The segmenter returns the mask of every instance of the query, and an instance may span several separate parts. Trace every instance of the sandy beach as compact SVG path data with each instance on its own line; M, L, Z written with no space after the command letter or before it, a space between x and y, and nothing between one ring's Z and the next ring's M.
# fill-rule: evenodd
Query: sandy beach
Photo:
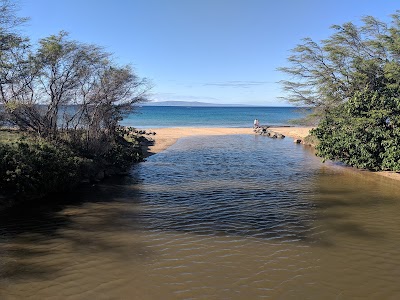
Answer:
M179 127L175 128L155 128L149 130L156 132L156 135L150 137L154 140L153 145L150 145L147 150L147 156L161 152L174 144L178 139L186 137L197 136L205 136L228 135L244 134L255 135L253 128L215 128L217 127L210 128L188 127ZM304 139L309 133L312 127L271 127L268 129L282 134L289 138L298 139ZM400 173L394 172L384 171L382 172L374 172L374 174L399 181L400 181Z
M252 128L216 128L180 127L175 128L155 128L149 130L156 132L157 135L151 136L154 140L154 144L149 147L148 151L148 155L156 154L166 149L174 144L179 138L195 136L206 136L225 135L248 134L253 135L255 134ZM307 136L311 128L312 127L270 127L271 130L284 135L291 138L298 138L302 139Z

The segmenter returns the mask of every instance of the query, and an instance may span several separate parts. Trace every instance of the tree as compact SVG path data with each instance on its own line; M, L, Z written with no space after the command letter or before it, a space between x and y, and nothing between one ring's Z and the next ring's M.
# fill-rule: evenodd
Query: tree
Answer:
M122 120L123 116L131 112L133 104L146 100L144 97L146 89L142 89L146 84L145 80L139 78L134 74L129 66L117 67L107 63L102 65L99 76L99 80L94 87L93 92L89 98L88 106L90 111L89 127L93 131L97 131L104 129L108 132L115 132L118 121Z
M37 45L32 45L29 40L18 33L18 27L26 20L16 17L15 6L7 0L0 0L0 123L19 128L24 134L18 133L20 140L0 144L0 185L1 195L5 192L11 197L31 198L41 196L47 193L69 188L83 179L96 180L104 175L104 169L109 174L125 171L133 163L142 160L141 147L136 139L124 140L122 130L118 126L118 122L135 108L135 104L145 100L149 86L146 79L139 78L128 64L121 66L112 61L112 56L99 46L87 44L69 39L68 34L64 32L41 39Z
M16 6L8 0L1 0L0 3L0 109L1 115L0 119L4 122L9 121L10 115L8 113L18 110L16 103L18 101L25 101L27 94L27 85L32 81L29 59L30 44L28 39L20 35L18 31L19 26L25 22L26 18L20 18L16 16ZM16 115L12 117L18 118Z
M119 66L112 62L112 56L100 47L69 40L67 32L61 32L57 35L52 35L39 41L39 46L36 52L20 50L20 60L25 62L25 68L14 66L11 69L18 74L18 79L8 83L0 84L0 90L4 95L1 99L11 123L23 129L29 129L46 138L56 138L60 132L84 131L86 135L86 147L91 142L107 137L112 138L118 122L126 114L132 111L135 103L146 100L146 93L149 87L146 80L139 77L135 74L130 66ZM18 90L15 86L22 86Z
M323 116L325 112L349 100L357 92L366 88L371 91L379 89L382 82L378 79L389 69L398 64L400 55L400 11L392 16L392 22L390 26L370 16L363 18L363 25L359 27L350 22L344 24L331 26L334 31L331 37L318 43L309 38L304 39L303 43L292 49L292 55L288 57L289 65L278 69L291 77L281 82L286 93L285 99L295 104L314 107L319 116Z
M319 126L312 133L321 141L317 148L317 154L325 159L338 160L352 166L374 170L391 170L400 171L400 131L399 127L400 103L400 10L393 15L391 24L386 24L370 16L363 18L363 25L358 27L351 23L347 23L341 26L336 25L332 27L336 32L329 38L318 43L306 38L303 44L297 46L289 58L290 66L279 69L292 76L292 80L282 81L284 90L288 92L287 99L293 103L313 106L320 120Z

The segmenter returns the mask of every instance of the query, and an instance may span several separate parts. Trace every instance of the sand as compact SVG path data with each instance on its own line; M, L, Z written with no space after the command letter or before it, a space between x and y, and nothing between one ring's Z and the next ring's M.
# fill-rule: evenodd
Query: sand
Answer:
M179 127L177 128L155 128L146 131L152 131L156 132L156 135L150 137L154 139L154 144L148 147L148 155L158 153L166 149L175 143L179 138L195 136L205 136L226 135L245 134L254 135L253 128L209 128L187 127ZM312 127L275 127L270 129L279 133L283 134L288 137L297 138L301 139L308 135L309 131Z
M154 139L154 144L149 146L147 150L147 156L161 152L174 144L179 138L195 136L207 136L226 135L245 134L254 135L253 128L211 128L179 127L177 128L155 128L150 130L156 132L156 135L150 137ZM304 139L309 133L312 127L271 127L270 130L280 133L290 138L297 139ZM400 181L400 173L387 171L383 172L374 172L374 174L399 181Z

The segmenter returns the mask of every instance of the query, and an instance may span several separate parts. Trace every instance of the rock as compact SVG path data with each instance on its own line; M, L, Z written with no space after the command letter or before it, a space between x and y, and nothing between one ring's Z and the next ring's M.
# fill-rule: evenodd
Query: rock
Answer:
M269 130L269 126L261 126L263 127L254 128L253 130L254 132L259 134L260 135L267 136L271 138L277 138L281 139L285 138L285 135Z

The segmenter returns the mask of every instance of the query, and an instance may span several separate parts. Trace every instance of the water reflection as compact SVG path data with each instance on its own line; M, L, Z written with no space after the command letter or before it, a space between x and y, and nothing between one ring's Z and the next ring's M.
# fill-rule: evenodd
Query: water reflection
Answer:
M117 178L96 186L91 186L61 199L49 198L49 203L39 207L19 208L2 216L0 228L0 299L40 299L52 297L75 299L99 298L114 299L201 299L305 298L344 299L359 297L374 299L400 296L398 273L400 262L399 189L397 185L369 174L335 166L323 165L302 146L293 144L289 141L247 136L230 136L190 139L184 139L168 150L135 167L130 178Z

